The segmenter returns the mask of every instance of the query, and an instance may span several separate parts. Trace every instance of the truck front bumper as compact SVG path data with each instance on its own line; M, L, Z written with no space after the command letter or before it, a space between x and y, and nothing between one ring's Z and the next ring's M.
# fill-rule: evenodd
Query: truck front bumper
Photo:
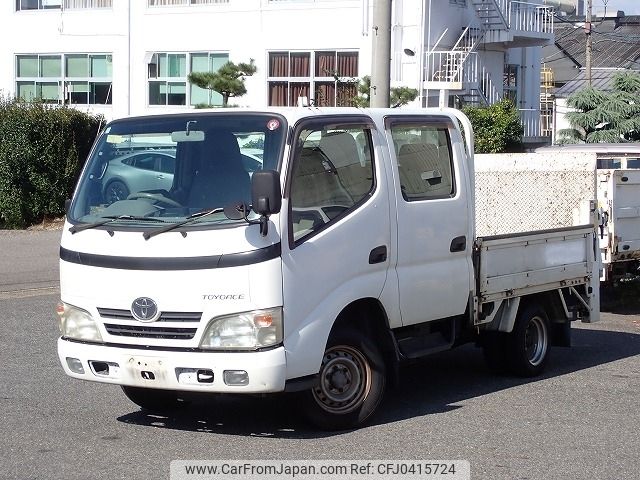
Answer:
M261 352L200 352L151 350L91 344L67 340L60 338L58 342L58 356L66 374L74 378L112 384L140 387L187 391L229 393L266 393L283 391L285 387L286 373L286 362L284 346Z

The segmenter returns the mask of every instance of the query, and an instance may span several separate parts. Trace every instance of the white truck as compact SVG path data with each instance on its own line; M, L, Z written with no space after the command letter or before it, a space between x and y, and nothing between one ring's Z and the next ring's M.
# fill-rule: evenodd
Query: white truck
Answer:
M473 132L467 117L453 109L423 109L419 110L294 108L288 109L202 111L115 120L107 125L91 152L69 207L60 250L59 358L66 373L73 378L120 385L128 398L146 410L163 410L186 406L189 392L260 394L288 391L300 393L304 412L315 425L329 430L359 426L373 414L402 363L468 342L478 342L492 366L526 376L538 375L546 365L551 344L568 344L571 320L596 321L599 317L597 240L595 224L478 238L475 234ZM133 186L151 171L159 183L116 194L103 183L114 180L113 165L131 167L119 181ZM172 172L160 171L167 154L176 159ZM171 175L171 188L159 187Z
M544 147L538 148L536 152L550 160L559 156L571 154L580 156L582 160L590 163L592 173L596 182L596 195L600 221L599 238L603 269L600 279L608 285L612 285L627 277L637 277L640 272L640 143L601 143L599 144L581 144Z

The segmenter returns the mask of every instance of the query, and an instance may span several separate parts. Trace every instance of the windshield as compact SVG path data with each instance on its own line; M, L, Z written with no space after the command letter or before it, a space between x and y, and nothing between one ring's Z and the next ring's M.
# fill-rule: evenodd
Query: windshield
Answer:
M68 216L72 223L95 223L110 219L109 228L139 226L147 228L154 223L176 223L204 211L210 212L228 205L251 204L251 177L254 171L264 169L278 169L286 135L286 124L283 118L275 114L226 113L200 113L127 119L110 123L99 139L86 165ZM232 222L221 212L216 211L190 222L196 224L211 224Z

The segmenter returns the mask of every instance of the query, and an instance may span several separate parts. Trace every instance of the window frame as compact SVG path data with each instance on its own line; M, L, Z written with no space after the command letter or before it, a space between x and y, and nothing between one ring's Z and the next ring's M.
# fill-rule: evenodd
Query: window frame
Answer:
M285 182L283 198L287 199L287 232L289 249L293 250L359 209L370 200L378 189L377 162L373 142L373 137L377 129L372 119L366 116L356 115L337 116L329 115L304 119L299 121L293 126L291 136L291 144ZM371 158L372 185L369 191L349 208L332 218L319 228L297 239L294 239L293 224L292 220L293 214L293 205L291 199L291 195L293 176L299 160L299 156L303 146L297 143L302 131L307 129L322 130L329 126L350 128L355 127L361 128L366 135Z
M455 128L450 119L439 117L391 116L385 118L384 122L387 141L393 156L393 171L394 175L397 179L398 192L396 194L407 204L437 200L450 199L454 198L458 195L457 174L456 170L455 153L453 149L453 144L451 136L451 130ZM451 193L446 195L440 195L418 198L405 198L401 191L399 163L392 132L392 128L400 126L415 127L433 127L436 129L446 129L447 147L449 151L449 162L451 170Z
M192 87L195 87L188 80L188 75L193 72L192 67L192 60L194 55L201 55L206 54L210 66L212 56L226 56L226 62L230 61L230 55L228 51L155 51L147 53L148 57L146 64L147 75L146 80L146 106L151 108L166 107L194 108L199 104L192 104ZM184 84L185 90L185 100L184 104L173 104L168 102L169 92L165 93L165 103L151 103L151 93L150 88L152 83L168 86L170 84ZM173 55L177 56L184 55L185 61L185 76L161 76L160 65L160 56L166 56L168 65L169 56ZM155 77L151 77L150 67L154 58L157 58L156 66ZM222 106L222 101L220 104L214 103L210 104L211 107ZM208 94L213 101L215 92ZM198 72L203 72L200 70L194 70Z
M163 0L147 0L146 4L146 8L163 8L186 7L197 7L213 5L225 5L229 4L229 0L164 0L166 2L176 2L174 3L164 3L154 4L151 2L157 1L162 2ZM195 2L202 2L200 3L193 3Z
M331 83L334 89L332 101L329 105L321 105L327 107L346 106L350 105L338 105L340 99L340 86L347 85L354 85L355 89L354 96L357 96L357 88L360 69L360 51L356 49L317 49L295 50L275 49L266 51L267 74L266 79L266 98L268 106L298 106L291 98L291 86L295 84L306 84L309 92L308 100L310 105L318 106L317 93L319 85ZM316 68L319 54L333 53L333 66L337 68L340 54L356 54L356 76L349 76L341 75L336 77L329 75L319 75ZM298 56L308 54L309 62L309 76L291 76L291 62L292 56ZM288 67L287 76L279 76L271 75L271 54L287 54ZM271 84L286 84L286 105L276 105L271 102Z
M16 0L15 7L15 12L23 12L47 10L105 10L113 9L113 0L60 0L59 5L44 6L42 0L37 0L38 4L37 8L22 8L22 0ZM84 3L89 5L77 6L76 3ZM102 7L101 3L108 3Z
M43 99L48 103L78 106L111 106L113 102L113 69L110 76L105 77L91 76L92 57L105 57L113 63L113 54L109 52L76 52L72 53L22 53L14 55L14 66L15 70L14 81L16 97L22 98L29 103L38 97L26 98L20 97L20 84L32 84L36 92L39 85L56 83L58 90L57 99ZM69 76L67 70L67 58L85 56L88 63L88 76ZM21 58L35 57L37 64L37 76L20 76L20 69L19 65ZM71 92L68 87L73 83L83 83L87 85L86 97L88 102L78 103L71 101ZM55 58L59 63L59 74L55 76L43 76L41 58ZM91 101L91 85L104 85L108 85L107 103Z

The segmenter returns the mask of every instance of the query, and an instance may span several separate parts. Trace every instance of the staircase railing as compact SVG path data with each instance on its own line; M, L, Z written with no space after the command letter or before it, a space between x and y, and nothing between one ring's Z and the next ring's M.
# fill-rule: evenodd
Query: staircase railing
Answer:
M519 31L546 33L553 33L553 15L554 11L553 7L520 1L510 1L509 24L511 29Z

